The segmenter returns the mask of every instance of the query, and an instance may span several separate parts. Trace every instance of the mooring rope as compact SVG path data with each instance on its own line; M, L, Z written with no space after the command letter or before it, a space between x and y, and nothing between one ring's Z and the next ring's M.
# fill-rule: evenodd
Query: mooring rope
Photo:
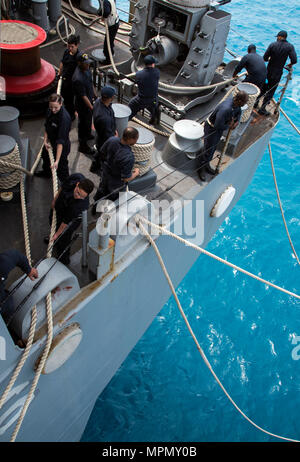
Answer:
M0 401L0 410L5 402L9 393L13 386L28 357L30 351L32 346L33 342L37 319L37 312L36 305L34 305L31 311L31 321L28 338L24 351L21 358L16 367L11 377L9 382L1 396ZM22 215L24 236L25 250L28 261L31 266L32 264L29 233L28 230L28 221L27 216L24 183L21 172L20 172L20 192Z
M297 131L298 135L300 135L300 131L297 127L292 121L282 108L280 105L279 109L280 111L288 121L295 130Z
M268 147L270 159L272 170L273 177L278 201L281 212L282 217L286 232L293 252L298 264L300 264L300 262L297 254L290 236L285 218L283 209L281 201L278 187L276 177L275 171L272 154L270 143L268 143Z
M46 309L48 333L47 341L32 384L14 430L13 434L11 438L11 442L15 441L29 406L31 402L41 373L49 353L51 347L53 336L52 301L51 291L46 295ZM33 343L37 319L36 304L31 311L31 322L25 348L21 358L16 367L11 377L9 382L1 396L0 401L0 410L6 400L8 395L23 367L29 355ZM13 164L15 168L19 167L18 169L20 185L20 194L25 247L26 255L30 265L32 265L28 224L24 183L21 171L32 176L40 160L44 144L44 142L41 148L30 171L28 171L17 165ZM56 230L56 214L54 209L53 213L49 241L47 252L47 258L51 258L53 246L51 242ZM58 183L56 170L52 168L53 196L57 195ZM54 158L51 146L48 151L50 160L50 164L54 164ZM6 163L6 167L11 167L10 163ZM60 87L58 86L58 94L60 94Z
M52 300L51 292L49 292L46 297L46 305L47 327L47 341L40 361L39 362L32 384L20 414L18 420L11 438L11 442L15 441L29 406L33 398L35 390L41 374L49 353L51 347L53 336ZM53 212L51 228L49 239L49 243L47 253L47 258L50 258L52 254L52 240L55 233L56 227L56 215L55 210ZM57 177L56 170L52 168L53 193L55 197L58 188L57 183ZM52 148L49 148L48 152L51 166L54 162L54 158Z
M187 240L182 238L174 233L170 232L165 228L154 223L141 216L138 216L139 221L142 221L147 224L157 229L162 233L174 238L179 241L190 247L191 247L200 252L203 253L220 262L255 279L278 290L294 297L300 300L300 295L285 289L250 272L228 261L221 258L197 245L193 244Z
M247 416L239 407L227 391L214 371L203 350L200 345L194 332L187 318L181 305L170 277L164 263L157 246L151 236L144 227L141 222L141 220L145 221L152 225L153 224L144 219L144 217L139 216L136 220L138 226L149 241L155 252L168 283L170 287L175 300L180 312L189 331L203 360L216 381L229 400L241 415L252 425L259 430L268 435L273 437L287 441L294 442L300 442L300 441L278 435L270 432L266 430L258 425Z

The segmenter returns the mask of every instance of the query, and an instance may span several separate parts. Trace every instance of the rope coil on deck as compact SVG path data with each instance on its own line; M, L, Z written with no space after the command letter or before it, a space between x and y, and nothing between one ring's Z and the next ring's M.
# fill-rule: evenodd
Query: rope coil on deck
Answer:
M243 110L240 120L240 122L247 122L250 117L255 104L256 100L260 93L260 89L255 85L251 83L245 82L245 84L253 89L254 93L252 94L248 94L247 108L244 112ZM233 97L240 91L239 86L240 85L234 86Z
M144 174L149 171L151 167L150 162L151 164L151 156L152 150L155 142L154 138L150 143L141 145L137 144L135 144L132 148L135 160L134 168L138 168L140 172L139 176L145 175Z
M22 167L20 155L18 145L16 144L13 151L1 157L0 162L0 189L7 189L12 188L18 184L21 180L22 176L19 169L16 169L16 167Z

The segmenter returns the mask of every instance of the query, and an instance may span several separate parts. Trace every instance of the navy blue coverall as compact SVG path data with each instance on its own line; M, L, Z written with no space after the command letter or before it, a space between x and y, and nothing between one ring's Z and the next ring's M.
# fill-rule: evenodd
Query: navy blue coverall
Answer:
M71 145L70 143L69 134L71 127L71 118L67 110L62 106L60 110L55 115L49 108L48 110L45 123L45 129L53 151L54 160L55 161L57 145L62 143L63 147L60 159L58 164L57 173L58 178L62 183L69 175L68 160L68 156L70 152ZM47 150L44 145L42 153L43 163L43 170L46 176L51 176L51 170L49 156Z
M83 99L83 96L86 96L93 105L94 91L91 71L87 70L83 71L77 66L72 78L72 83L75 96L75 107L78 113L78 136L80 144L85 145L91 137L92 111L86 104Z
M56 217L57 222L56 225L56 232L62 223L69 225L68 229L60 236L55 245L59 256L68 246L68 248L60 260L63 263L68 264L70 256L70 244L73 233L78 227L81 221L81 213L89 208L89 197L82 199L74 199L74 190L78 182L85 178L81 173L74 173L68 177L68 179L63 183L60 191L55 203ZM51 225L53 212L51 208L49 219Z
M223 133L224 130L228 129L231 122L233 121L235 122L239 120L241 116L241 108L233 105L233 97L228 97L225 101L218 105L216 108L206 121L204 125L204 152L199 158L200 163L200 167L204 165L208 165L211 160Z
M266 106L272 98L275 92L280 81L287 58L289 57L291 61L291 65L297 64L297 57L294 46L286 40L278 40L278 41L271 43L267 49L263 57L265 61L268 61L267 72L267 85L266 89L267 91L264 98L262 107L265 108Z
M71 117L71 121L75 119L74 91L72 85L72 78L74 73L77 66L77 57L80 52L78 48L77 52L72 56L67 48L64 53L63 57L61 61L63 65L62 74L62 81L61 94L64 99L64 105L66 109L69 113Z
M129 106L132 112L129 119L132 119L136 115L139 110L146 108L151 114L152 119L156 116L158 109L158 87L160 72L156 67L146 67L142 70L137 72L135 77L138 88L138 95L133 98L129 102Z
M125 184L124 180L131 177L135 159L131 147L122 143L119 137L110 137L104 144L101 149L101 155L104 160L102 178L98 189L94 197L95 202L96 201L110 193L109 200L114 201L119 197L119 191L125 188ZM117 191L113 193L117 188L119 190Z
M106 106L99 97L94 103L93 112L93 120L96 133L96 142L97 152L94 158L93 167L92 172L102 168L102 163L104 159L101 158L101 148L105 141L111 137L115 136L116 130L116 122L114 112L111 104L108 106Z
M238 73L244 68L246 69L248 74L244 80L246 82L252 83L255 85L263 92L267 74L267 70L265 62L262 56L261 56L255 52L250 52L242 58L240 62L235 69L234 74Z

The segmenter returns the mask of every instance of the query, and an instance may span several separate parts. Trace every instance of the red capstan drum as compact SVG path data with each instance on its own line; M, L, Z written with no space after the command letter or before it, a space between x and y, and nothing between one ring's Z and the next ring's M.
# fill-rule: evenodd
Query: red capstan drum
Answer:
M54 81L56 75L54 67L46 61L40 58L40 51L39 46L45 41L47 36L45 31L40 27L34 24L28 22L15 20L0 20L0 27L1 76L5 78L6 88L6 94L9 95L21 96L38 92L47 87Z

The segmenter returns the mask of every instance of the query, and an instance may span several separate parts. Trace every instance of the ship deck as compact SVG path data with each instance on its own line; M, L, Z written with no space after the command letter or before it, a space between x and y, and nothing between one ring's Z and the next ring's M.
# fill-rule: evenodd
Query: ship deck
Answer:
M206 182L200 182L195 168L175 169L161 162L160 154L167 140L165 136L155 134L155 144L152 161L152 166L157 176L157 184L154 190L147 195L149 199L157 197L161 199L190 199L214 179L208 174ZM43 237L49 234L49 213L52 196L52 181L37 177L27 178L26 185L27 211L33 264L46 255L46 246L43 241ZM19 203L2 203L0 207L1 216L6 225L1 227L0 252L9 248L16 248L24 253L24 243L21 208ZM259 116L253 118L241 139L233 157L225 154L221 167L221 171L229 166L245 149L274 125L277 120L276 116L263 117ZM21 138L29 138L31 154L30 167L42 145L44 129L44 115L28 118L19 118ZM76 119L73 123L70 136L72 144L69 163L71 173L80 172L93 181L96 188L99 183L99 177L89 171L92 159L88 156L78 152L77 129ZM90 53L94 50L103 46L104 36L86 28L74 20L70 20L81 38L81 50ZM79 251L81 244L80 239L73 245L70 269L77 275L81 288L94 278L86 268L82 268L80 263L81 255ZM41 57L57 67L66 47L61 41L41 47ZM201 122L223 96L225 91L220 91L213 100L201 105L201 112L197 106L193 108L186 114L186 118ZM122 41L115 40L115 63L122 63L131 57L129 48L123 41L128 41L128 36L117 35ZM171 130L175 121L165 114L162 115L160 130ZM8 285L20 275L20 270L16 269L10 273ZM88 212L89 230L95 225L95 218ZM147 115L137 116L144 122L148 121ZM104 27L96 26L104 32ZM216 164L216 157L211 164Z

